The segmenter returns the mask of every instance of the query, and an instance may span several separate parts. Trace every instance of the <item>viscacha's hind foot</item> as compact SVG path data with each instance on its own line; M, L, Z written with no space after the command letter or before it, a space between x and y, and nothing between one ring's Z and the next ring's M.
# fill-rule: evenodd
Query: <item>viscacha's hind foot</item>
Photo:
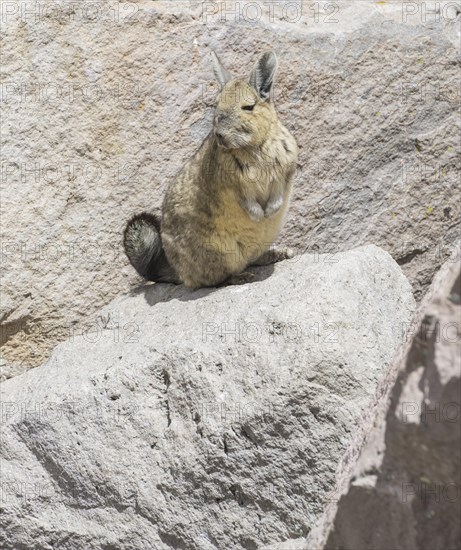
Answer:
M239 285L254 282L256 275L250 272L243 272L238 274L233 275L226 280L224 284L233 285Z

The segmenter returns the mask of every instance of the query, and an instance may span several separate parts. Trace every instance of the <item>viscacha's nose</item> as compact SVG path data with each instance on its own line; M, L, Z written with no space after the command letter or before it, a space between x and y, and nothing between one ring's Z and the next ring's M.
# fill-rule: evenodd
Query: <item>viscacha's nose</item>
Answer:
M218 124L223 122L227 120L225 119L228 119L228 115L224 114L218 114L215 119Z

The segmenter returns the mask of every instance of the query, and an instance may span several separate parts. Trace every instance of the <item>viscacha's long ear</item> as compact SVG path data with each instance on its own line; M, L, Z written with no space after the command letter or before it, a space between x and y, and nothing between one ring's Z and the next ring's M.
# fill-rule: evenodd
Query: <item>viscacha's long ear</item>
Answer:
M232 78L231 74L224 68L218 57L213 50L211 53L213 64L214 73L216 78L221 86L222 87Z
M266 100L269 98L272 87L277 66L277 58L274 52L270 51L263 54L256 64L250 76L249 81L250 85L257 91L261 99Z

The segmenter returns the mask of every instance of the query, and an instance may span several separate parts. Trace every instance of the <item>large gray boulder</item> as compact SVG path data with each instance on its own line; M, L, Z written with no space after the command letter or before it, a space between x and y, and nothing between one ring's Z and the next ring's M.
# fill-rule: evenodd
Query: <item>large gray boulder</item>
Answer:
M406 330L407 350L390 371L398 370L398 376L382 404L378 406L374 429L367 435L367 442L352 470L350 480L341 496L335 512L331 514L328 506L303 550L322 548L329 550L351 549L358 550L385 550L389 548L409 550L454 550L461 547L461 414L461 327L461 263L458 255L447 262L440 271L416 319Z
M335 495L336 470L347 457L351 443L364 440L369 408L402 341L402 328L413 320L414 300L410 285L388 252L372 246L334 255L307 255L256 271L256 283L191 292L182 287L151 284L113 302L101 313L106 328L76 335L56 348L47 364L2 383L2 484L0 545L3 549L116 550L189 549L254 549L284 541L301 544L322 513L324 502Z
M281 61L274 94L280 117L298 140L300 155L292 205L281 241L301 252L333 252L372 242L386 249L401 263L419 299L459 233L459 181L460 87L459 15L456 2L314 2L234 2L170 1L111 3L82 3L57 0L50 4L6 2L2 15L3 47L2 68L2 258L0 269L4 287L0 312L5 377L44 362L57 342L66 338L76 323L93 322L102 307L135 284L135 275L121 251L121 233L131 214L160 207L165 188L210 129L216 87L208 58L213 47L234 74L247 75L260 52L273 48Z

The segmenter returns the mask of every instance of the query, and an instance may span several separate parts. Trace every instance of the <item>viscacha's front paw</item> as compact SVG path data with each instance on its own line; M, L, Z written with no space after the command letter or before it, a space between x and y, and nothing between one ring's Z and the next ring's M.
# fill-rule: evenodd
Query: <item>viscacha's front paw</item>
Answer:
M255 200L247 200L242 203L243 207L252 221L259 221L264 218L265 214L264 210L259 203Z
M279 211L283 204L283 196L279 196L272 199L270 199L267 204L264 213L265 217L270 217L274 215Z

